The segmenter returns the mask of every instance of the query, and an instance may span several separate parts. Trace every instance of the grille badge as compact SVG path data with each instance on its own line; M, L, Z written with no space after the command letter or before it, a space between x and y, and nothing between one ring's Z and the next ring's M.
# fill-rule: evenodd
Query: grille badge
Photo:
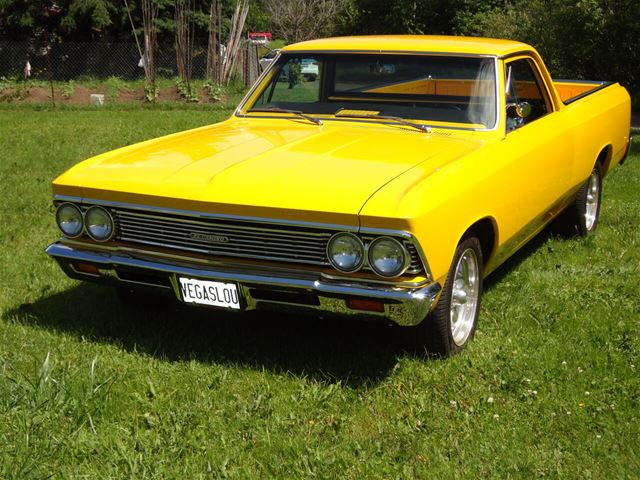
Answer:
M190 238L195 240L204 241L211 243L225 243L229 242L229 238L226 236L213 234L209 234L194 232L190 232Z

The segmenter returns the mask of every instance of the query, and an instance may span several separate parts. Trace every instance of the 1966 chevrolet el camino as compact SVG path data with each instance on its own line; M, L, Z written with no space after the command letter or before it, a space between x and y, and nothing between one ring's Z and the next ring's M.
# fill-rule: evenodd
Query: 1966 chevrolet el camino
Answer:
M167 292L186 303L236 311L282 307L376 319L405 327L416 342L436 354L447 355L461 350L475 334L484 278L557 216L579 235L591 235L598 223L603 177L624 159L629 149L630 98L619 84L589 81L553 81L536 50L525 44L506 40L425 36L369 36L305 41L282 49L229 119L224 122L139 143L90 158L53 180L56 219L63 236L46 250L70 277L115 285L126 296L144 288ZM310 64L318 75L303 75Z

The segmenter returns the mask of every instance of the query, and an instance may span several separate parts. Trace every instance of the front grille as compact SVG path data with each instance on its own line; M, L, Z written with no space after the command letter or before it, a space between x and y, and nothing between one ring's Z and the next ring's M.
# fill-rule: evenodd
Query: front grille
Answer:
M320 229L274 225L264 225L257 223L201 218L161 213L116 209L113 213L117 228L117 238L123 241L215 255L321 265L329 265L325 251L327 242L333 233Z
M270 224L249 221L218 219L169 213L118 208L111 210L116 226L116 238L120 241L161 247L171 249L221 256L298 263L326 267L330 266L326 254L327 242L336 231L311 227ZM421 260L415 247L409 240L401 239L411 255L411 264L407 273L416 274L423 271ZM367 243L374 237L366 236L362 238Z

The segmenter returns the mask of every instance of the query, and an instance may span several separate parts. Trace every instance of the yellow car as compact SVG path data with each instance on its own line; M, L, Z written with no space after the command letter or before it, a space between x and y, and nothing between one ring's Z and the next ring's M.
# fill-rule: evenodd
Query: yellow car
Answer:
M523 43L493 39L426 36L367 36L316 40L287 46L270 65L227 121L139 143L91 158L71 168L53 182L56 219L63 236L46 250L72 278L113 284L126 296L144 288L168 293L185 303L235 311L290 308L380 320L402 326L418 344L441 356L457 352L470 341L476 328L484 278L562 212L563 222L581 235L592 234L598 223L603 177L624 159L629 147L630 98L618 83L552 80L536 50ZM303 75L304 65L318 65L316 78Z

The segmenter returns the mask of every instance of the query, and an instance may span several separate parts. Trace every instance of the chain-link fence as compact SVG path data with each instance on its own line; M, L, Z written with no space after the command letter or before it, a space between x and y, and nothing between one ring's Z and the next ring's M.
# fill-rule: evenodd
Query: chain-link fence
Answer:
M0 77L14 78L23 76L28 61L31 68L31 76L48 78L50 70L53 79L66 81L87 78L103 79L114 76L130 80L145 78L139 52L135 43L55 43L48 48L28 42L19 42L5 41L0 43ZM159 46L156 55L157 76L170 77L177 76L175 50L173 46ZM206 71L206 60L207 46L194 46L192 61L193 78L204 78Z

